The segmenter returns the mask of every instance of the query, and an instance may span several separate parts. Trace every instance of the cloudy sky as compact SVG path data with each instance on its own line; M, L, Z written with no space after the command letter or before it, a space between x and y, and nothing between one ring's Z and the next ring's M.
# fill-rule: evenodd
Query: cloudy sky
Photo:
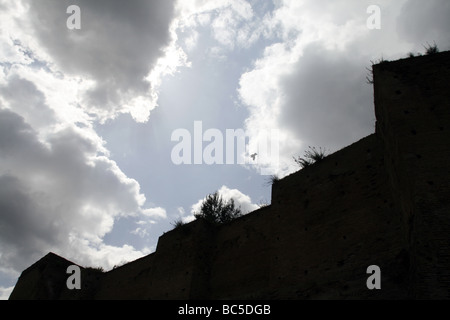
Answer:
M178 218L188 221L205 196L217 190L226 198L232 198L247 213L270 201L271 191L267 182L270 174L283 176L298 170L291 157L302 154L310 145L336 151L374 132L373 90L365 81L371 61L403 59L410 52L424 52L424 45L436 43L441 51L450 49L450 0L380 0L376 2L356 0L182 0L176 1L66 0L0 0L0 298L7 298L22 271L50 251L85 266L101 266L106 269L154 252L159 236L172 228L171 223ZM380 9L380 19L376 21L376 11L367 10L374 4ZM78 21L77 11L67 10L71 4L81 9ZM246 134L237 139L227 132ZM245 142L244 150L238 146L238 139Z

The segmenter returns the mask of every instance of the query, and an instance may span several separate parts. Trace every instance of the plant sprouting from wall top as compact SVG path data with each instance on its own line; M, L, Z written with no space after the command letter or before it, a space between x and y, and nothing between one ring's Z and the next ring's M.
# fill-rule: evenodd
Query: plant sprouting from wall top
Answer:
M430 55L434 54L439 53L439 50L435 42L434 45L430 45L427 41L427 45L429 46L424 46L425 50L426 50L425 53L426 55Z
M302 169L322 160L328 155L326 150L320 147L318 151L315 147L313 147L309 146L309 149L305 151L304 156L302 157L293 157L294 160Z

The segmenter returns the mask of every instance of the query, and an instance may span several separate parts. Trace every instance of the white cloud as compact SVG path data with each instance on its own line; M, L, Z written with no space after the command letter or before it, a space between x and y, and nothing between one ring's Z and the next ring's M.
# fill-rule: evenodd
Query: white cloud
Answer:
M279 131L279 149L281 157L277 159L267 159L259 164L265 166L269 163L273 162L277 165L273 168L273 173L284 175L286 164L286 157L283 157L287 151L298 149L300 146L301 140L280 123L279 117L282 112L283 103L282 99L285 94L282 87L279 82L282 76L289 73L292 69L293 63L292 52L288 51L283 44L275 44L266 49L264 57L256 62L254 69L243 74L240 80L239 94L242 102L248 107L250 114L245 123L246 127L246 133L249 134L251 150L257 150L256 146L263 144L265 138L264 133L275 129Z
M137 235L141 238L148 238L151 234L149 229L159 221L167 219L167 213L165 209L160 207L156 207L154 208L150 208L140 209L140 214L138 218L142 219L135 223L139 226L130 233L136 235Z
M209 26L212 38L217 42L217 46L224 50L228 51L233 49L237 46L242 47L248 47L258 39L261 31L259 27L260 21L256 19L252 6L246 1L242 0L210 0L206 1L179 1L177 6L179 14L178 19L178 26L180 31L185 32L190 35L185 39L188 50L192 50L195 44L198 42L199 34L195 28ZM211 53L217 53L215 48Z
M180 216L183 216L185 213L185 209L183 207L179 207L178 206L177 211Z
M102 267L106 270L109 270L116 266L122 265L127 262L133 261L145 255L150 254L152 250L149 247L138 251L130 245L124 245L120 247L108 245L102 243L95 247L93 246L84 239L77 238L73 240L72 246L79 246L83 251L73 253L70 258L71 259L81 265L86 266L91 266L95 267L98 266Z
M143 209L142 212L143 215L149 217L159 219L163 219L167 218L167 214L165 209L160 207L156 208L153 208Z
M260 207L257 205L252 203L251 198L247 195L246 195L237 189L231 189L226 186L222 186L218 191L219 195L221 195L222 196L224 200L228 200L233 199L236 207L240 207L243 214L246 214L258 209Z
M181 218L182 222L185 223L189 223L195 220L195 216L192 214Z
M197 45L199 37L199 32L198 32L195 30L191 30L189 34L189 36L185 36L183 42L184 40L184 44L188 52L192 51Z
M233 49L236 42L240 39L244 43L242 40L247 38L242 34L246 29L241 27L253 17L253 12L251 7L247 2L241 1L232 1L230 5L217 10L217 14L213 19L211 25L214 38L222 45L230 49Z
M14 286L6 288L3 287L0 287L0 300L8 300L10 295L12 292L14 288Z
M189 223L195 220L193 213L191 213L186 215L186 211L185 210L183 207L178 207L175 221L181 220L184 223Z

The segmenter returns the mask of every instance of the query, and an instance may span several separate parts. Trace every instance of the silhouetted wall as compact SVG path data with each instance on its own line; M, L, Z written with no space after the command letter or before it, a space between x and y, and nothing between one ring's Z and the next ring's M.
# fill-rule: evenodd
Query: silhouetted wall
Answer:
M374 69L375 88L375 101L377 121L377 134L383 142L386 168L390 178L391 192L396 199L406 232L405 239L411 254L411 272L409 281L412 286L411 294L416 298L450 298L450 131L450 87L449 83L450 67L450 53L444 53L376 65Z
M225 225L215 227L200 219L160 236L156 251L152 254L105 273L86 273L89 288L71 292L65 288L67 260L53 255L47 256L23 272L10 298L15 299L42 298L85 299L361 299L448 298L450 291L450 227L449 184L450 178L449 91L450 53L438 54L378 64L373 67L375 107L377 120L375 133L331 155L315 164L274 183L271 204ZM368 290L366 268L377 264L381 269L381 290ZM52 290L43 289L49 282Z

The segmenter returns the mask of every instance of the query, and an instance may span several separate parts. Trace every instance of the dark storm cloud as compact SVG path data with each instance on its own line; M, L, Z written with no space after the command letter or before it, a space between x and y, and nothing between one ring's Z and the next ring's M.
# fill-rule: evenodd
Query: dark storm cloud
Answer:
M0 248L3 257L1 267L8 268L12 268L18 271L25 268L31 259L38 257L42 249L46 245L53 247L57 241L58 231L51 224L43 223L43 218L40 214L41 208L35 206L39 203L32 199L32 194L26 192L27 188L22 181L13 176L8 175L4 175L0 177L0 237L1 241Z
M57 234L47 226L47 219L40 214L45 199L38 201L32 197L39 197L39 192L33 192L26 185L28 181L23 181L14 175L16 165L21 166L20 162L28 161L32 162L41 161L40 157L41 151L36 141L32 128L24 122L23 118L10 111L0 109L0 162L2 170L0 172L0 244L0 253L6 258L2 260L1 266L6 268L13 267L20 268L29 258L29 253L36 253L36 248L39 244L52 242L52 236Z
M41 149L37 143L37 141L34 130L27 124L25 123L24 118L11 111L0 109L0 163L3 164L8 160L12 159L11 164L19 160L26 161L26 158L37 156L41 153Z
M129 97L149 94L150 84L143 79L149 72L162 54L162 50L170 41L169 27L174 14L174 1L157 1L135 0L131 1L111 0L85 0L67 1L41 0L39 1L27 1L30 7L29 12L30 21L37 39L63 72L79 76L86 76L96 82L95 87L87 93L87 101L92 109L105 109L109 112L120 110L122 104L127 101L121 99L123 94ZM78 5L81 12L81 30L69 30L66 26L66 22L69 16L66 12L68 5Z
M450 28L450 1L446 0L435 0L429 1L413 0L409 0L402 6L400 15L397 20L397 28L400 37L414 44L423 52L423 47L429 44L433 45L435 41L438 46L449 48L450 44L450 38L449 34Z
M319 146L335 150L345 146L370 133L373 128L374 115L373 110L372 88L366 83L365 74L365 65L371 65L365 59L352 56L345 52L329 51L316 44L312 44L306 48L304 54L295 67L293 72L280 81L286 95L284 107L281 116L281 123L288 128L309 145Z
M0 87L0 95L11 102L10 108L21 114L30 123L39 128L55 121L55 113L45 105L45 97L37 88L33 82L13 76L4 87Z

